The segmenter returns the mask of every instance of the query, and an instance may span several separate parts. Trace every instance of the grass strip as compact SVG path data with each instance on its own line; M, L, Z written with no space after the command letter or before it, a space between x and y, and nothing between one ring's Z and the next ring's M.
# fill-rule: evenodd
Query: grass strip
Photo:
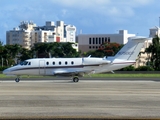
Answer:
M156 78L160 77L160 74L141 74L143 73L137 74L107 74L103 73L105 74L93 74L83 76L85 77L96 77L94 78L98 77L96 78L101 77L99 78L103 77L102 78L108 77L109 78L115 78L113 77L120 78L126 78L124 77L129 78L133 78L134 76L134 78L138 77L136 78L140 77L144 77L148 78L146 77L152 78ZM40 78L47 77L45 78L51 77L55 77L53 76L31 76L33 75L30 76L26 75L22 75L21 78ZM0 74L0 78L14 78L17 76L7 76L3 74Z

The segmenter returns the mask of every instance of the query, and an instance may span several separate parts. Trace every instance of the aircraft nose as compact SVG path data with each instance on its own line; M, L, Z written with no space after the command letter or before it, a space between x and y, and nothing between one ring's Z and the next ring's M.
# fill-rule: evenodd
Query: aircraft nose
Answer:
M5 69L2 73L6 75L10 73L10 70L9 69Z

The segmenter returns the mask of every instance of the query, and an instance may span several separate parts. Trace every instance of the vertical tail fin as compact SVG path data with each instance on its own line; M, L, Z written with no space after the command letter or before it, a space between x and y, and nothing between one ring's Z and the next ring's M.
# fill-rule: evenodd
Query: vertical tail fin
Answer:
M132 37L128 39L128 43L115 55L114 59L118 59L129 60L136 60L139 53L144 44L145 40L149 40L151 38L139 37Z

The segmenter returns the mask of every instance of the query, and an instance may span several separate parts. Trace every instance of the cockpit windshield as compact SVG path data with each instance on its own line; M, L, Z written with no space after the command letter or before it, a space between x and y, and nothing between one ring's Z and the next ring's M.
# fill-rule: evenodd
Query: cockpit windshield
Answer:
M21 65L31 65L31 62L27 61L24 61L19 64Z

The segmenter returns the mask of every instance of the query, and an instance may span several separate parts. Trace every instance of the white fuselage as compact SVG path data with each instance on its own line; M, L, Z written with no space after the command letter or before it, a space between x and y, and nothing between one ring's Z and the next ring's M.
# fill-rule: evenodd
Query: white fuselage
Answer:
M30 59L25 61L24 63L14 66L3 71L4 74L13 75L50 75L48 76L57 75L73 75L81 73L83 74L88 73L97 73L106 72L119 69L130 65L134 63L136 61L118 61L112 62L108 60L105 58L96 58L89 57L85 58L45 58L39 59L41 58L34 59Z

